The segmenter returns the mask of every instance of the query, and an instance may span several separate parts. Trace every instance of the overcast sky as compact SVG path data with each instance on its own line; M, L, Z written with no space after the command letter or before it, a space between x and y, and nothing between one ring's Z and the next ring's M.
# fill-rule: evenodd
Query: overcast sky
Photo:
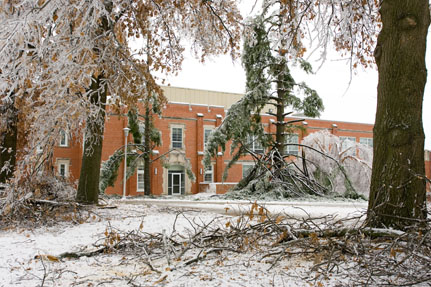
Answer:
M320 118L330 120L369 123L374 123L376 107L378 74L376 68L364 70L359 68L356 75L353 75L352 81L349 87L350 69L347 62L338 60L339 56L334 54L324 63L323 67L313 75L306 76L297 72L291 73L296 81L305 81L311 88L315 89L323 100L325 109ZM178 76L169 78L169 83L173 86L226 92L241 93L245 92L245 73L239 60L233 63L229 56L222 56L208 60L204 65L186 52L183 67ZM423 119L426 138L425 148L431 151L431 76L428 76L428 83L425 90ZM431 66L431 45L427 57L427 68ZM315 70L320 64L311 62Z

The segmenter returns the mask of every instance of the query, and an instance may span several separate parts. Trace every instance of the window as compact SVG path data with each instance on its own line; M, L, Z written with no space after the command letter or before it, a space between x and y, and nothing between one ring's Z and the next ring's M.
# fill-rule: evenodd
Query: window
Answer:
M213 130L213 128L204 128L204 149L205 149L210 135Z
M370 147L373 147L373 138L365 138L361 137L360 139L360 143L366 145Z
M183 129L180 127L173 127L172 130L172 138L171 136L172 143L172 147L175 148L183 148L183 141L182 137Z
M143 164L139 164L137 170L137 192L144 192L144 166Z
M59 146L62 147L68 147L69 145L68 141L68 137L67 133L63 130L61 130L60 133L60 137Z
M213 168L211 164L208 169L208 170L205 171L204 177L204 181L207 182L213 182Z
M258 137L254 135L249 135L247 138L247 143L253 152L258 153L263 153L264 151L262 144L259 141Z
M57 163L57 175L62 177L64 178L68 178L69 176L69 160L58 160Z
M185 189L184 186L185 184L184 171L170 170L168 172L168 195L180 195L185 193Z
M298 147L299 142L299 138L297 134L287 134L285 137L285 144L286 142L285 150L285 154L294 155L298 156L299 154L299 145Z
M356 138L354 137L340 136L340 139L342 142L341 150L342 152L348 150L347 153L347 155L355 155L356 151L353 147L356 142Z
M242 178L244 178L248 176L254 166L254 164L243 164L242 167Z

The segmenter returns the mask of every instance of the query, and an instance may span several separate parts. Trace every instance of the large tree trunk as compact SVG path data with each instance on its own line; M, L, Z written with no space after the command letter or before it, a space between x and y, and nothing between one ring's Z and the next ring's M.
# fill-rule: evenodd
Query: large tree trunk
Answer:
M90 99L92 104L97 106L99 110L95 117L89 117L87 121L87 127L85 133L85 137L84 150L77 194L76 201L89 204L98 204L99 184L101 159L104 129L105 109L107 94L107 88L105 84L103 84L102 75L98 77L93 81L90 87L92 94Z
M150 166L150 160L151 148L150 143L151 145L151 139L150 135L151 131L150 114L150 109L148 101L146 102L145 113L145 120L144 141L144 148L145 152L144 157L144 194L147 195L151 195L151 187Z
M425 187L424 172L424 134L422 122L422 103L427 74L425 64L426 38L430 19L429 0L386 0L382 2L380 13L382 17L383 27L378 39L375 55L379 73L378 96L378 101L374 131L374 154L370 194L367 218L368 224L375 227L392 227L404 229L416 222L426 218Z
M276 134L275 138L276 138L275 146L282 157L285 153L285 126L284 122L285 104L285 95L286 91L284 87L283 76L282 71L283 67L281 67L277 82L277 92L276 115ZM283 160L281 157L280 159L282 162Z
M1 108L0 114L6 117L6 130L0 136L0 183L4 184L8 180L12 177L14 172L16 161L17 134L18 113L15 107L15 96L13 93L11 96L11 102L5 105ZM3 170L4 167L8 167L6 168Z

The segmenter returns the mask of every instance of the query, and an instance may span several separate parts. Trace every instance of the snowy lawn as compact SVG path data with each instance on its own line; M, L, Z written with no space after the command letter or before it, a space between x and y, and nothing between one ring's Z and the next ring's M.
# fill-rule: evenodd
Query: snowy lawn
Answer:
M143 246L138 253L133 247L131 252L111 252L77 258L58 258L63 252L84 252L93 251L105 245L115 244L128 234L165 234L166 238L175 233L177 238L184 238L186 242L194 242L189 239L196 234L195 228L207 224L221 228L240 222L239 211L250 212L251 203L246 203L175 200L142 200L130 199L125 201L117 200L110 201L108 206L117 208L89 208L89 216L85 223L74 225L70 222L63 222L53 227L42 227L32 230L19 228L0 231L0 286L245 286L347 286L360 284L357 280L344 271L330 270L324 276L311 267L319 265L322 260L319 254L309 253L291 254L278 260L259 250L259 246L242 252L219 251L206 249L203 253L198 247L199 243L177 258L163 253L150 259L146 254L147 247ZM304 202L286 203L274 202L265 204L267 211L298 217L332 214L339 219L365 210L367 203ZM148 241L148 250L155 243ZM163 241L169 249L172 243ZM257 217L249 223L257 222Z

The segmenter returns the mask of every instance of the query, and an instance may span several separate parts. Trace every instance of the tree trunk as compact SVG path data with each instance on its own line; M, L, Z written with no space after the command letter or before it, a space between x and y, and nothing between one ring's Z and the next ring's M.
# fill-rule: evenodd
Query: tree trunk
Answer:
M146 103L145 117L144 142L144 148L145 152L144 157L144 194L147 195L151 195L151 187L150 166L150 158L151 148L150 143L151 145L151 139L150 135L151 131L150 114L150 110L148 100Z
M18 112L15 106L15 96L13 93L11 96L11 103L2 107L1 114L7 117L7 122L6 131L0 135L0 151L1 149L0 158L0 183L3 184L12 177L14 172L16 161L17 134ZM2 168L8 165L8 168L4 170Z
M285 129L286 129L284 120L285 106L286 102L285 100L287 91L285 85L284 79L287 65L283 60L277 67L277 92L276 115L276 134L275 138L276 138L275 146L279 153L281 157L277 157L275 165L277 168L281 168L284 163L283 155L285 154Z
M93 105L96 105L99 110L95 117L89 117L87 120L87 127L85 133L85 137L84 150L77 194L76 201L89 204L98 204L100 169L101 162L105 114L105 108L107 96L107 89L106 85L102 83L102 75L100 75L91 84L90 89L92 92L90 100Z
M379 73L378 96L376 118L374 129L374 156L367 219L368 225L376 227L392 227L404 229L416 222L426 218L425 186L424 173L424 134L422 122L422 105L427 73L425 65L426 39L430 18L430 13L428 0L386 0L382 2L380 12L382 17L383 27L378 39L375 55Z

